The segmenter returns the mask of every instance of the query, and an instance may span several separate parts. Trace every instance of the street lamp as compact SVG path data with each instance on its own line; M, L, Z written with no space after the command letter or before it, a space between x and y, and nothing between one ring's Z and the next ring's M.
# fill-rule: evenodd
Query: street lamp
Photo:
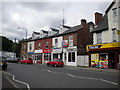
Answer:
M21 29L26 30L26 40L27 38L27 29L26 28L22 28L18 27L18 29Z

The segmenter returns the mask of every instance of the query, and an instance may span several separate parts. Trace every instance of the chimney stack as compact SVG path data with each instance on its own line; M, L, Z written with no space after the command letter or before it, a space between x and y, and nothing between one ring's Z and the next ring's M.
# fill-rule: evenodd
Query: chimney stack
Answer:
M81 19L81 24L83 27L86 23L86 20L85 19Z
M101 21L102 17L103 14L96 12L95 15L95 25L96 25Z

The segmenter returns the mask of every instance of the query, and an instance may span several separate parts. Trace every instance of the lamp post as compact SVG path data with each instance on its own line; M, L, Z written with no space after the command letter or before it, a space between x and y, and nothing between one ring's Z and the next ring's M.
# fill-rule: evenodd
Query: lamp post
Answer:
M26 30L26 40L27 38L27 29L26 28L22 28L18 27L18 29L21 29Z

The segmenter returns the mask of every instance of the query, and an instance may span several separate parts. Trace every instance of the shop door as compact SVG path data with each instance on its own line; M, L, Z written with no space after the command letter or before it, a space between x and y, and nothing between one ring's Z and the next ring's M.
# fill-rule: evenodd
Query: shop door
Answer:
M115 63L114 65L115 61L115 54L114 53L110 53L108 54L109 62L109 68L114 68L114 67Z

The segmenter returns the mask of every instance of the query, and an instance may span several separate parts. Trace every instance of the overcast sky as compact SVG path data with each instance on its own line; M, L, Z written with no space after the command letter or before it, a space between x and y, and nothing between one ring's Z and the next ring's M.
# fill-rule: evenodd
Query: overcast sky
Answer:
M94 23L94 13L97 12L104 14L105 11L112 1L113 0L110 0L111 2L49 2L51 1L45 2L8 2L8 1L0 3L0 5L2 8L0 9L0 13L2 13L2 17L0 17L0 18L2 25L2 33L0 33L0 35L5 36L12 40L16 39L19 40L26 37L26 34L24 29L18 29L18 27L26 28L28 32L28 37L30 37L31 36L33 31L41 32L39 31L42 29L47 30L51 27L58 28L61 24L62 26L63 12L63 7L64 9L64 13L65 25L72 26L79 25L81 19L86 19L87 21L88 22L93 21Z

